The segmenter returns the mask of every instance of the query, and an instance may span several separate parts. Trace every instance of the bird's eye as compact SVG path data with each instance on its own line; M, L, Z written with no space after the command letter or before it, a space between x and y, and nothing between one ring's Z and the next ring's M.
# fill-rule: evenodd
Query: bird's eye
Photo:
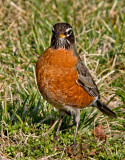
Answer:
M70 30L66 33L69 35L71 35L72 31L73 30Z
M67 29L66 34L68 38L72 33L72 29Z

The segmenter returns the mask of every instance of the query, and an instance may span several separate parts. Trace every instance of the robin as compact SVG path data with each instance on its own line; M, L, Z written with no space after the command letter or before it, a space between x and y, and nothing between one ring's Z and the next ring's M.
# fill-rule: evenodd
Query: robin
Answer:
M52 36L51 43L50 47L46 49L42 55L38 58L36 65L36 75L38 88L43 98L60 110L60 115L61 113L59 124L56 133L56 137L58 137L60 126L61 128L62 121L65 114L70 112L71 114L75 114L76 128L74 140L74 146L76 143L76 137L78 129L78 127L80 119L80 109L82 109L88 106L89 105L96 107L102 112L107 115L111 117L116 117L116 114L108 108L105 104L101 102L99 98L100 98L99 92L95 83L88 69L82 61L78 54L76 50L75 41L75 37L71 26L67 23L58 23L53 26L52 31Z

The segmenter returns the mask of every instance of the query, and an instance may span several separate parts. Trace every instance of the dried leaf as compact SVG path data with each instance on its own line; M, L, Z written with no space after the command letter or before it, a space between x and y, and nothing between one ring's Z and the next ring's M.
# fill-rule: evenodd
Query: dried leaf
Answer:
M106 135L102 126L102 124L98 125L92 132L93 136L94 134L95 140L99 140L98 139L102 141L104 141L102 140L106 141Z

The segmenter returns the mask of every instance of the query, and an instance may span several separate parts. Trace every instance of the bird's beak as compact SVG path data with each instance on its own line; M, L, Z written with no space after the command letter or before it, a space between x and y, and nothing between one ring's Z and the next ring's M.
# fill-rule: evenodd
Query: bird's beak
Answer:
M64 34L59 34L58 37L61 38L65 38L67 36Z
M63 34L59 34L58 38L59 36L59 38L63 38L67 36Z

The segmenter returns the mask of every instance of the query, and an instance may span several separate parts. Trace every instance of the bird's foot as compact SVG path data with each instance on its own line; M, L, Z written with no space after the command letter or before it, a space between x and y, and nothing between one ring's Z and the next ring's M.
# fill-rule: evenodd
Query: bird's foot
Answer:
M55 135L54 138L55 140L59 140L60 139L58 135Z
M76 141L74 141L72 146L73 150L77 145Z

